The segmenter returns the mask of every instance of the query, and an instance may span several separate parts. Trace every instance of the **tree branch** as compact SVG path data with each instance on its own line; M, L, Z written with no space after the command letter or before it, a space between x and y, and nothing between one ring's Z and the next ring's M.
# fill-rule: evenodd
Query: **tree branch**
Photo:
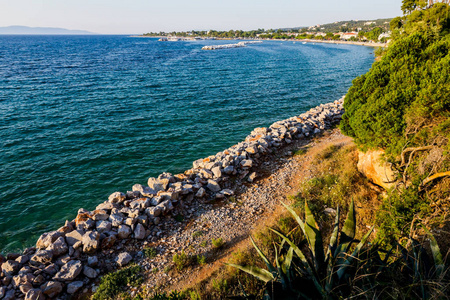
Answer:
M422 187L426 185L428 183L436 179L448 176L450 176L450 171L445 171L447 172L443 172L437 173L424 179L421 185Z

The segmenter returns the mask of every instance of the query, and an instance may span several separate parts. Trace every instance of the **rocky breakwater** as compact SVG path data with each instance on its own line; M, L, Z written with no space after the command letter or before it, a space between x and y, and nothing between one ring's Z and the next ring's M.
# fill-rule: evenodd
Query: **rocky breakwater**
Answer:
M9 253L6 257L0 256L0 299L67 299L69 296L94 286L100 275L126 265L139 258L130 251L123 250L131 245L140 250L147 241L156 241L164 234L162 230L165 219L174 216L192 217L196 204L214 199L220 199L233 195L236 187L244 181L253 182L257 177L258 166L264 159L266 154L275 152L278 148L291 143L295 139L304 139L320 133L340 120L343 113L343 98L332 103L320 105L301 115L277 122L266 128L257 128L242 142L212 156L194 161L192 168L181 174L173 175L165 172L156 178L149 178L147 185L136 184L127 193L117 192L110 195L107 201L100 204L92 212L80 208L76 218L55 231L42 234L34 247L26 249L21 253Z

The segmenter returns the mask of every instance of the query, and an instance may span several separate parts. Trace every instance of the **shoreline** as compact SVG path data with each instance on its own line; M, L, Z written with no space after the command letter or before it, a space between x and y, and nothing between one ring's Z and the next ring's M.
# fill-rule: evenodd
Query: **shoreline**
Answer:
M85 293L95 290L100 276L143 258L142 249L150 243L165 242L163 237L174 238L173 224L189 222L203 215L217 201L224 201L232 198L238 189L262 177L257 171L264 161L294 142L306 141L330 128L339 121L343 113L343 97L333 102L320 105L298 116L275 122L267 128L256 128L241 142L221 152L193 162L193 167L180 174L161 173L157 178L150 177L147 185L135 184L129 192L116 192L110 195L107 201L100 203L93 212L81 208L74 220L68 221L58 230L42 234L35 247L27 248L21 253L12 253L0 257L1 272L0 277L1 281L0 292L5 295L3 299L13 299L19 297L44 294L51 298L58 297L64 299L70 294ZM173 253L162 250L167 256ZM149 265L148 269L155 268Z
M351 41L335 40L337 41L329 40L303 39L272 39L246 38L248 39L242 38L237 39L235 38L215 38L214 40L230 40L243 41L247 40L254 41L272 41L289 42L291 41L300 43L304 42L309 43L320 43L335 44L354 45L370 47L388 47L389 43L381 43L365 42ZM151 36L137 35L130 36L128 37L139 38L161 38L167 36ZM214 39L202 39L205 40L212 40ZM188 41L197 41L193 39Z

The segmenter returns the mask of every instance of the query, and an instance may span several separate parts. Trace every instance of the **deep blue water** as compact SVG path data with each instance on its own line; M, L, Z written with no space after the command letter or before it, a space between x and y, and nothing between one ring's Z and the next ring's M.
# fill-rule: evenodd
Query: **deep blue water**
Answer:
M0 252L8 252L32 245L42 232L57 229L67 219L73 219L80 206L91 210L115 191L128 191L135 182L145 184L149 176L155 176L165 171L177 173L190 168L192 161L218 152L244 139L254 127L268 126L275 121L297 115L319 104L336 100L346 93L353 78L368 71L374 59L371 48L347 45L313 44L273 41L241 48L212 51L201 51L203 45L229 43L233 41L159 42L155 39L118 36L0 36Z

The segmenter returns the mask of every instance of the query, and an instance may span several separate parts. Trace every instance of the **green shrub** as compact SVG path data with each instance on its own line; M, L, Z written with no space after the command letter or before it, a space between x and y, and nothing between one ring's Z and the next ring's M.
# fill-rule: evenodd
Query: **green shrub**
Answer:
M157 254L157 252L155 248L147 247L145 248L144 248L143 252L145 257L149 258L150 259L155 258Z
M216 239L212 239L212 244L213 248L217 249L221 249L225 244L225 243L222 238L218 238Z
M201 265L201 266L206 264L206 257L202 255L198 255L196 256L197 264L200 265Z
M173 262L174 262L177 269L177 270L181 270L185 268L191 264L191 259L183 250L179 255L178 253L173 256Z
M92 297L93 300L115 299L117 295L125 290L128 285L137 286L144 281L143 279L140 266L134 265L128 267L106 275L102 278L99 286L96 292Z

